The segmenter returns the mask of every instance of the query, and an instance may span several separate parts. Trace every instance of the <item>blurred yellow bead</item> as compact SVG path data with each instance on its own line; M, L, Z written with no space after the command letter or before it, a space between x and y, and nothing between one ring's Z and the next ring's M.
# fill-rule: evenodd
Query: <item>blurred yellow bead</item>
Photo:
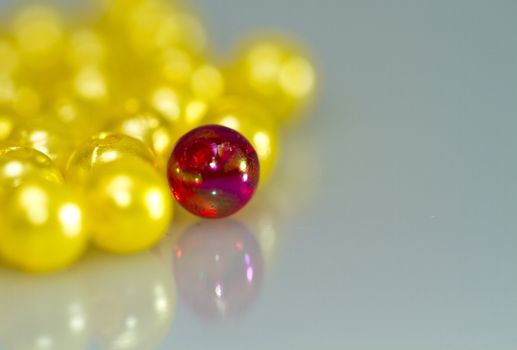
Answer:
M16 97L16 93L17 85L13 78L11 74L4 73L0 73L0 107L12 107L14 101Z
M106 103L110 95L110 89L107 77L105 73L101 67L94 65L84 65L77 69L73 77L73 88L78 98L84 101L95 103Z
M13 97L12 105L14 110L19 116L27 118L32 118L36 116L41 110L42 100L42 96L34 89L30 87L24 86L20 86L16 88L15 93Z
M16 118L14 114L10 113L7 111L0 110L0 147L6 145L6 143L11 136L16 126Z
M233 129L244 135L252 144L257 152L260 163L260 170L261 184L265 183L275 168L278 159L280 143L279 130L271 113L263 106L247 98L233 96L229 96L222 99L215 103L206 120L206 124L219 124Z
M77 67L100 64L106 56L106 44L104 38L96 31L92 28L83 28L73 31L68 35L67 46L67 59L70 64Z
M163 85L152 90L149 99L149 104L154 111L158 113L168 121L179 136L202 124L208 111L209 105L207 101L202 99L197 98L186 92Z
M129 113L125 116L112 121L107 128L112 131L121 133L135 138L141 141L149 147L154 153L157 159L158 165L162 169L166 164L174 146L174 140L176 137L172 130L172 128L166 120L155 113L149 112L136 112L134 113Z
M200 20L190 13L185 10L171 7L170 4L160 1L143 1L130 12L127 18L128 32L135 51L142 53L151 53L171 47L178 47L186 49L193 52L203 52L206 42L206 35L205 30Z
M245 89L258 98L276 113L278 118L283 122L289 121L299 116L312 100L316 87L316 71L314 65L305 52L294 43L278 38L251 41L240 53L235 70L232 74L232 80L235 89Z
M83 252L87 243L87 238L82 208L75 195L62 185L39 179L31 179L16 188L7 196L0 214L0 221L2 229L0 233L0 253L7 262L21 269L33 272L45 272L63 268L75 261Z
M21 54L24 58L24 64L28 64L32 67L43 68L55 64L56 60L60 58L60 50L63 44L64 30L62 21L58 12L54 9L50 7L41 5L31 5L23 8L19 14L15 17L13 24L13 34Z
M20 185L29 178L37 177L55 183L62 183L63 179L59 170L48 156L34 149L26 147L8 147L0 149L0 193L9 189Z
M8 145L31 147L43 153L53 160L59 169L64 169L65 164L73 149L77 141L66 127L59 121L48 116L44 116L26 121L22 124L17 126L13 132Z
M166 232L172 218L172 197L166 179L147 163L137 158L124 158L116 161L98 166L93 171L85 189L90 216L90 223L93 240L97 246L108 251L118 253L130 253L147 249L157 242Z
M7 73L12 73L19 65L19 60L18 53L15 47L8 41L4 39L0 39L0 74Z
M212 101L222 96L225 89L225 83L223 75L219 69L213 65L209 64L202 64L194 69L190 81L190 88L194 96L207 101Z
M101 165L119 160L123 158L132 157L139 158L155 167L155 159L150 149L140 141L132 137L118 133L102 132L79 145L71 156L66 167L66 176L68 181L75 183L84 183L95 168Z
M76 139L81 140L87 139L89 135L93 135L101 131L106 119L102 108L94 104L90 104L76 99L72 96L62 95L64 96L58 96L50 101L46 102L50 104L49 108L49 112L58 123L62 125L63 128L66 128L67 132Z
M184 86L188 85L191 76L198 63L198 58L188 51L175 47L171 47L164 50L158 58L156 63L159 68L161 76L168 82L175 86Z

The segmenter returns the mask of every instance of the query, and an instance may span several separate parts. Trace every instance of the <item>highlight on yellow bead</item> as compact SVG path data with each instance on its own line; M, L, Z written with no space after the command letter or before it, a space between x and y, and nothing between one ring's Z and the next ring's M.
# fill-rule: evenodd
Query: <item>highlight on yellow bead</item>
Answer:
M76 195L63 185L35 177L24 182L18 187L9 192L3 200L0 215L0 254L6 262L20 269L32 272L48 272L67 267L81 256L88 243L83 208Z
M92 170L89 180L84 189L86 196L93 242L99 247L107 251L117 253L131 253L145 250L158 242L166 232L172 218L172 197L167 183L164 177L149 164L137 158L122 158L116 161L100 165Z
M233 129L239 132L247 138L253 145L259 157L261 184L265 183L275 169L280 150L280 139L278 127L271 112L259 103L248 98L235 96L226 96L216 102L210 111L206 120L206 124L216 124L225 126Z
M68 181L75 183L82 184L87 180L93 170L98 166L125 158L139 158L153 167L157 164L154 156L149 148L139 140L120 133L103 132L92 137L77 147L67 163L65 174Z
M28 179L35 177L41 178L54 183L61 184L63 180L61 173L49 157L42 153L34 149L27 147L8 147L0 149L0 193L4 192L11 188L19 186Z
M316 68L306 51L293 41L278 36L251 39L248 43L241 48L237 61L231 75L233 88L239 90L246 90L266 104L275 112L280 121L284 122L291 121L303 114L303 110L308 107L315 93L317 83L316 78Z

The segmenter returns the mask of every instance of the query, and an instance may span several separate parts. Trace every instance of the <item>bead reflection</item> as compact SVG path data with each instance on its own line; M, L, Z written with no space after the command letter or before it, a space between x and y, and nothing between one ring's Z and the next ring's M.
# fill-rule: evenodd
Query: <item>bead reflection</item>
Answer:
M177 286L180 297L191 309L204 318L212 320L225 319L245 312L254 301L262 285L263 273L263 261L260 249L253 235L240 223L230 220L200 222L190 227L178 241L174 254L174 267Z
M15 271L1 268L0 273L0 283L2 287L0 291L0 343L10 350L35 349L87 349L88 342L90 321L88 315L85 291L82 287L83 282L80 276L72 272L39 277L21 274Z
M94 343L100 349L156 349L171 326L176 304L174 282L171 276L170 265L155 254L149 252L134 256L124 257L111 256L97 252L91 252L80 264L67 271L50 275L38 276L28 275L2 267L0 269L0 348L12 350L24 349L61 349L72 350L91 349Z

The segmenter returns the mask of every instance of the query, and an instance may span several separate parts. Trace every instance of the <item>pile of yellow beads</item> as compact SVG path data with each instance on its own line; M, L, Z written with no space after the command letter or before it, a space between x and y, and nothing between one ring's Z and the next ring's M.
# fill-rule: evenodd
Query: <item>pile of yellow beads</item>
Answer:
M27 5L12 15L8 29L0 33L0 253L3 260L14 267L33 272L53 271L67 266L80 257L91 241L101 249L117 253L133 253L150 247L164 235L172 220L173 205L164 170L169 156L176 142L185 132L204 124L219 124L238 130L253 144L259 157L262 183L270 176L278 160L280 127L297 119L311 102L315 88L315 70L305 52L292 42L276 38L254 38L241 48L230 62L216 64L207 47L206 29L192 11L183 4L164 0L98 0L98 11L91 18L65 19L63 13L46 5Z

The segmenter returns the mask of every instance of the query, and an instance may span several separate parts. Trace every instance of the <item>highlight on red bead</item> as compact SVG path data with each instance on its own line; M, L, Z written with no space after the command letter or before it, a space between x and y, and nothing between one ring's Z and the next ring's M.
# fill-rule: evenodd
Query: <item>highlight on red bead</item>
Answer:
M192 130L182 137L176 145L169 160L167 168L168 179L174 196L183 207L193 214L206 218L222 218L233 214L245 206L255 193L259 180L259 161L256 151L246 138L232 129L223 126L213 125L205 125Z

